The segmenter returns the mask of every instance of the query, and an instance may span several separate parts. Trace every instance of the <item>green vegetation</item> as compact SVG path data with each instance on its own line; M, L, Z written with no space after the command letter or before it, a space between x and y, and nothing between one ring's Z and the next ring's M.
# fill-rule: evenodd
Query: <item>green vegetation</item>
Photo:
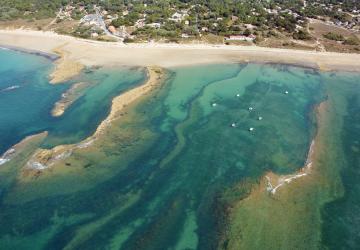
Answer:
M348 45L359 45L360 43L358 38L354 37L349 37L347 38L340 34L335 33L331 32L328 33L324 35L323 36L328 39L331 40L343 42L343 44Z
M347 38L344 42L344 44L349 45L358 45L360 44L359 39L358 39L355 37L351 37Z
M345 39L343 35L331 32L328 33L324 35L323 36L328 39L330 40L339 41L344 41Z
M299 30L299 31L293 34L293 38L297 40L309 40L311 39L311 35L306 31L302 30Z
M213 0L94 0L0 0L0 20L7 20L24 19L31 20L58 17L57 23L63 20L79 20L86 15L95 13L95 5L108 27L112 25L117 29L127 29L128 35L123 35L123 38L129 37L136 40L163 39L171 40L182 37L197 38L210 34L220 37L232 35L254 35L264 37L276 36L282 34L287 37L299 40L310 40L311 36L306 30L308 18L316 18L330 21L337 25L347 28L352 28L359 25L360 18L356 18L356 15L349 15L360 9L360 2L348 0L324 0L308 1L292 0L288 1L278 0L225 0L221 1ZM84 29L85 34L77 35L83 37L89 37L89 33ZM356 44L351 39L348 44ZM261 38L255 41L260 43Z

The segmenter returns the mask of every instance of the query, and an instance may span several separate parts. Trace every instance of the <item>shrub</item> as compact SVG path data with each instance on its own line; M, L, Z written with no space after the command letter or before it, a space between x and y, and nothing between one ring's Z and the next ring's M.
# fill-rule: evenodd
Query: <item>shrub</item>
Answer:
M133 43L134 41L134 39L129 38L125 38L123 42L126 43Z
M299 30L299 31L293 34L293 38L297 40L309 40L311 39L311 35L306 31L302 30Z
M358 45L360 44L358 39L354 37L351 37L347 39L344 41L344 44L349 45Z
M343 41L345 40L343 36L344 35L333 33L334 32L330 32L324 35L323 36L328 39L330 40L339 41Z

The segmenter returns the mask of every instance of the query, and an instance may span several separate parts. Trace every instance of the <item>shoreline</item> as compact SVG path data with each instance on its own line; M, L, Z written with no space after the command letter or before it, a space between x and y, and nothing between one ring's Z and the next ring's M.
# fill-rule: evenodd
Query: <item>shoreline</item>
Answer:
M53 62L54 62L59 59L60 59L60 56L54 53L47 52L43 52L38 50L34 50L16 46L6 45L0 45L0 49L13 51L23 53L39 56L43 57Z
M55 67L53 71L50 75L50 83L55 84L63 83L64 82L78 75L85 67L84 65L76 61L69 59L70 52L63 50L63 47L66 46L66 43L62 45L53 49L53 53L57 54L59 57L55 62Z
M231 249L253 249L259 244L264 244L268 243L268 236L270 231L272 236L276 237L277 241L272 243L273 248L278 249L285 245L290 249L294 249L298 246L299 242L308 237L309 241L308 245L316 247L320 238L321 217L320 208L327 200L320 194L325 194L325 197L333 196L333 191L324 177L324 172L322 159L324 151L324 143L328 135L332 131L323 122L327 123L329 118L329 101L325 100L317 105L316 110L316 118L318 126L312 142L309 146L304 168L289 175L277 175L271 171L265 174L255 183L249 188L249 192L246 197L235 200L231 205L228 212L228 221L236 222L229 228L224 228L224 236L221 241L227 241ZM274 194L269 189L267 176L271 177L273 182L271 184L277 185L277 181L282 179L284 183ZM254 232L258 234L259 241L253 241L253 238L247 237ZM235 237L242 232L243 238ZM305 167L312 163L313 167ZM300 175L306 173L302 178ZM289 182L283 180L288 178ZM292 179L290 179L295 176L299 176Z
M87 138L75 144L59 145L51 149L38 149L29 159L25 166L25 170L33 170L37 171L41 170L45 170L51 167L60 160L64 160L72 155L75 149L84 149L92 145L106 130L110 126L112 122L118 119L123 115L121 111L135 101L147 94L162 82L165 71L158 67L147 67L147 78L143 84L113 98L110 112L106 118L98 126L95 132Z
M272 172L267 173L264 178L266 182L266 191L272 195L276 195L277 190L286 185L297 179L310 175L313 163L316 159L316 148L318 147L319 135L318 130L315 135L310 144L306 160L303 167L299 170L293 174L287 175L278 175ZM328 102L325 100L317 105L316 110L316 118L319 123L320 117L324 111Z
M38 133L37 134L29 135L24 138L19 142L12 146L7 150L0 156L0 166L6 164L6 163L11 161L16 155L20 153L24 145L25 144L35 138L40 137L46 137L48 132L46 131Z
M139 66L145 67L155 65L165 68L188 66L199 64L230 63L242 63L246 62L261 63L275 63L292 65L328 71L341 71L360 72L360 54L329 52L322 52L299 50L269 48L253 46L214 45L208 44L169 44L153 43L141 44L137 43L131 44L125 44L110 42L102 42L83 39L57 34L53 32L49 32L26 30L0 30L0 46L7 46L16 47L43 52L47 54L54 54L60 47L61 51L60 55L67 60L62 64L76 63L77 65L90 66L112 66L116 65ZM62 73L57 73L61 76Z
M67 109L81 96L80 92L84 89L91 85L85 82L77 82L79 83L74 83L66 92L62 93L61 99L56 102L53 107L51 114L54 117L58 117L62 116Z

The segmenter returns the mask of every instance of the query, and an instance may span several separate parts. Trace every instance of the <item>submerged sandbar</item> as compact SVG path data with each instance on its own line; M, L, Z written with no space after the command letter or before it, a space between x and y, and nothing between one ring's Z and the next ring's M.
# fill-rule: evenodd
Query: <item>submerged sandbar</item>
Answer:
M152 89L160 84L164 74L164 70L158 67L147 67L147 78L146 82L142 85L138 87L132 89L114 98L112 101L111 109L109 115L100 124L93 135L80 142L76 144L64 145L60 145L55 147L51 149L38 149L27 163L26 169L44 170L58 162L67 158L72 154L74 150L79 149L83 149L91 146L113 121L119 118L123 115L122 111L125 107L141 97L145 95L152 90Z

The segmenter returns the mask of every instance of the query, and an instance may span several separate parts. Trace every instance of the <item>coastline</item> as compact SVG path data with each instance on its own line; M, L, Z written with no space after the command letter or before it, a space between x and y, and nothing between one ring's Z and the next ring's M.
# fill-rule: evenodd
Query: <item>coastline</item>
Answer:
M321 218L318 207L322 205L325 199L321 194L327 197L328 193L329 184L324 177L325 173L321 161L324 151L324 141L328 132L325 123L329 118L329 102L326 100L316 107L316 118L318 125L317 131L310 146L304 167L300 170L291 175L281 176L270 172L264 175L254 187L252 187L248 196L234 202L229 209L229 220L233 223L231 227L226 229L222 241L227 241L231 249L252 249L259 245L267 243L271 248L278 249L285 245L290 249L296 248L304 238L308 239L307 245L312 246L316 246L320 239L319 229L321 222ZM284 186L280 186L279 190L273 193L269 188L269 180L267 176L271 177L272 184L275 184L282 180ZM259 241L247 236L257 232ZM269 241L269 233L276 241ZM244 234L242 238L237 237L241 231ZM288 178L288 182L284 180Z
M61 83L70 79L74 77L80 73L85 67L84 65L74 60L69 59L70 52L63 50L63 47L66 46L66 43L62 45L53 49L52 51L59 56L59 59L55 61L55 68L51 74L50 75L50 83L55 84Z
M0 166L5 164L10 161L19 154L26 143L34 139L35 138L45 138L49 132L45 131L37 134L27 136L17 143L10 148L0 156Z
M106 130L110 126L112 122L123 116L122 110L135 101L151 91L162 82L165 73L164 70L158 67L147 67L147 78L144 84L143 84L117 96L112 101L111 109L106 119L101 122L94 133L94 134L76 144L63 145L59 145L51 149L38 149L27 162L25 168L27 171L32 170L39 171L47 169L59 161L67 158L72 155L73 151L79 149L84 149L92 145Z
M306 160L303 167L294 174L286 175L278 175L272 172L267 173L264 178L266 182L266 189L271 195L275 195L278 189L287 185L288 185L295 180L306 176L311 174L311 169L312 171L313 164L316 160L316 151L318 151L317 147L322 147L318 145L320 140L318 132L317 132L311 142L308 151ZM317 122L320 122L321 118L320 117L324 115L324 111L327 104L325 100L315 107L316 117Z
M242 46L199 44L160 44L156 43L138 44L125 44L110 42L103 42L87 40L58 34L53 32L49 32L26 30L0 30L0 45L16 47L52 54L60 49L60 56L63 56L63 65L74 63L78 66L111 66L116 65L139 66L144 67L154 65L166 68L172 67L187 66L198 64L225 63L253 62L256 63L275 63L288 64L313 68L328 71L334 71L338 70L345 71L360 71L360 54L348 54L332 52L320 52L300 50L281 49L252 46ZM60 78L67 79L62 73L58 65L59 75ZM60 82L55 77L54 82ZM66 67L72 70L73 67Z
M38 50L34 50L21 47L14 46L8 45L0 45L0 49L10 50L12 51L29 54L40 56L44 57L52 61L55 61L59 59L60 57L60 56L53 53L47 52L43 52Z

